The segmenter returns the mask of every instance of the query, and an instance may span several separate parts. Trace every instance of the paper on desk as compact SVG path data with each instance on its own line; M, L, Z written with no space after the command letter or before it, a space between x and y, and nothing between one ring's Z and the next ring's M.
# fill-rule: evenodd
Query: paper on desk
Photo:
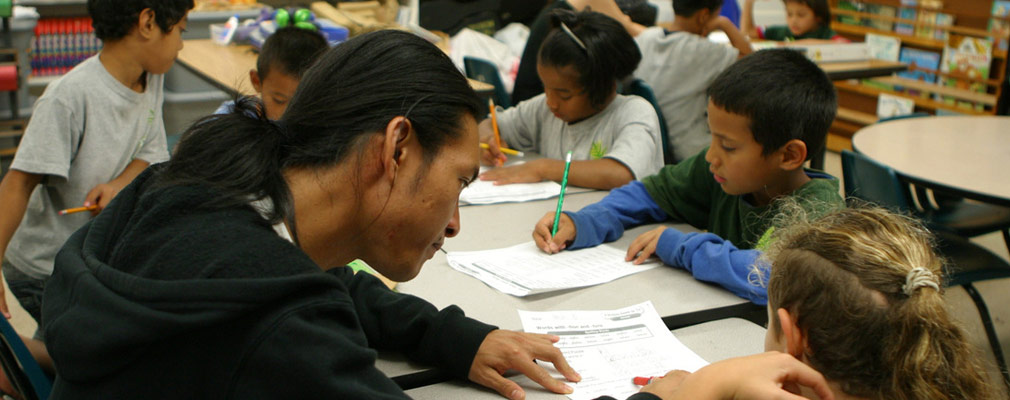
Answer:
M525 332L552 334L561 337L556 345L562 352L569 363L582 377L582 382L568 384L575 389L568 397L574 400L591 399L606 395L621 399L637 392L640 388L632 383L635 376L662 376L671 370L678 369L694 372L708 363L684 345L665 326L651 302L646 302L612 311L560 311L544 312L518 311Z
M490 204L510 202L521 202L551 198L559 195L561 186L557 183L552 181L546 181L534 183L519 183L503 185L496 185L491 181L485 181L477 179L460 193L460 202L468 204ZM490 169L489 167L481 167L480 174Z
M475 277L492 287L505 293L520 297L532 294L570 288L584 287L603 283L657 267L661 263L654 261L637 265L624 261L625 252L606 245L548 255L537 248L533 241L510 247L490 250L461 252L448 252L447 257L448 263L452 268Z

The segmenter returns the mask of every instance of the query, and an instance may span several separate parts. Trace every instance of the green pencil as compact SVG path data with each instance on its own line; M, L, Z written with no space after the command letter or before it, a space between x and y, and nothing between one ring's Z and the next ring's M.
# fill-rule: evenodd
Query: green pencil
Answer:
M553 225L552 230L552 237L556 235L564 199L572 156L572 151L568 151L566 156L565 167L562 180L560 193Z

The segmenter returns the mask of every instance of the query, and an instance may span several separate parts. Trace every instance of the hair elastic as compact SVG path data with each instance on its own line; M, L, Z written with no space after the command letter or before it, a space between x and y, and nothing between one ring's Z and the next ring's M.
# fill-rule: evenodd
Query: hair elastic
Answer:
M584 51L588 51L586 46L570 29L563 21L560 24L561 29Z
M918 288L927 286L931 287L935 290L939 290L939 286L935 279L935 275L930 271L921 267L916 267L909 271L906 277L906 283L902 287L903 292L910 297Z

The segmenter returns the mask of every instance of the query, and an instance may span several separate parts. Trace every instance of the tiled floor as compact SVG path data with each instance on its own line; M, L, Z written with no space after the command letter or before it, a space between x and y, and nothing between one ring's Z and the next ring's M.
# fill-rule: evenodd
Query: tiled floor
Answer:
M977 283L976 288L981 292L987 303L997 332L1002 344L1004 354L1010 355L1010 306L1010 278ZM947 295L954 315L962 317L971 339L990 362L995 363L983 330L975 306L962 288L949 289ZM11 296L4 282L5 294L12 316L11 323L21 335L32 336L37 324L18 304L16 300ZM1009 258L1007 248L1000 234L995 232L972 240L1005 258ZM840 159L839 154L829 152L825 164L827 172L838 177L842 177ZM999 379L998 371L994 366L990 372L994 379ZM998 385L1004 390L1006 386Z

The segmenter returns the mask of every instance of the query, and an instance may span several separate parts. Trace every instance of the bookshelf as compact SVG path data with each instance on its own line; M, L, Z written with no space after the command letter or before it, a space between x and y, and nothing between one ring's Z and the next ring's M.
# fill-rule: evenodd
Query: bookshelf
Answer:
M909 71L890 76L859 80L835 81L839 102L839 112L831 128L830 149L851 148L851 136L858 130L877 121L878 99L882 96L893 96L914 105L914 111L935 114L993 115L1006 108L1010 95L1007 88L1008 53L1005 46L1010 39L1010 30L1000 30L1000 26L1010 26L1010 16L993 12L1004 5L1010 10L1010 1L989 0L829 0L833 18L832 29L854 42L862 42L870 34L900 40L900 61L919 60L910 64ZM978 50L978 54L965 55L951 49L960 49L966 46ZM971 57L971 62L961 61Z

